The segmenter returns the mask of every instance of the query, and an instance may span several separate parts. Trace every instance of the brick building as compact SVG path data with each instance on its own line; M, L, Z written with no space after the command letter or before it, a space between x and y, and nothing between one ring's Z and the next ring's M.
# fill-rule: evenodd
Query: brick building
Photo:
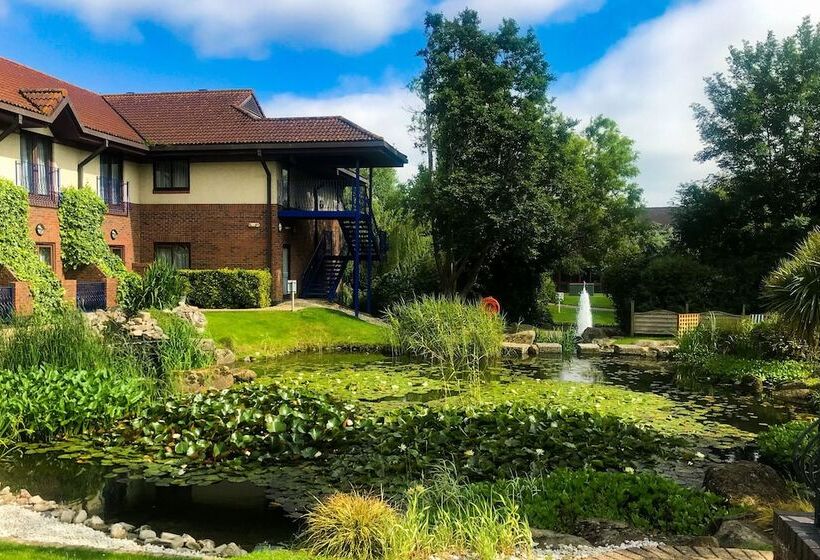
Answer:
M356 280L367 286L367 270L386 248L371 212L368 176L373 167L394 167L406 164L406 157L381 138L340 116L318 117L267 118L251 89L100 95L0 57L0 175L28 189L30 201L30 235L36 241L41 258L51 264L59 278L64 278L57 213L61 190L85 186L95 189L109 208L103 227L106 241L131 269L140 270L156 259L165 259L184 269L232 267L271 270L275 301L287 294L287 280L297 280L300 294L306 297L333 297L344 269L352 263Z

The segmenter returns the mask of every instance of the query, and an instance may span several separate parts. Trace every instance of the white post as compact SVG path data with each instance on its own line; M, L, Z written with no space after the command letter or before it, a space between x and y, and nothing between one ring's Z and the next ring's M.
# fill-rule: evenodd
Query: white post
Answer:
M291 310L295 312L295 296L297 289L297 280L288 280L287 283L291 298Z

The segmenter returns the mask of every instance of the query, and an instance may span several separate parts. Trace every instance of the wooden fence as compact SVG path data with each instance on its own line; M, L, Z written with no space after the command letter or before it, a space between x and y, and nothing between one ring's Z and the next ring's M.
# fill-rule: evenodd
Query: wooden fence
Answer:
M638 335L675 336L697 327L701 321L713 317L717 324L727 324L736 323L744 319L750 320L754 323L762 322L765 318L764 314L741 315L728 313L720 311L711 311L696 313L678 313L666 310L655 310L644 312L634 312L634 302L631 308L630 335L634 336Z

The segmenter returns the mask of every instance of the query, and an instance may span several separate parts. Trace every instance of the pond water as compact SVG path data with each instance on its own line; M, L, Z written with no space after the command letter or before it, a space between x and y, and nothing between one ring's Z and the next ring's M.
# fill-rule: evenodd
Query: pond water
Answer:
M311 472L280 471L267 475L271 483L250 482L232 477L214 484L179 486L124 477L121 470L98 464L80 463L56 453L34 454L15 449L0 458L0 483L22 488L48 499L76 503L110 522L121 521L223 542L234 541L249 550L261 542L278 543L289 541L297 524L278 503L287 504L286 492L300 492L298 478L311 478ZM748 453L748 444L755 434L770 425L788 421L795 411L767 400L765 396L744 395L734 391L692 392L677 386L663 363L646 360L627 360L603 357L591 359L538 358L521 362L510 362L484 372L481 398L500 401L517 398L552 398L557 394L569 405L608 413L607 395L627 400L618 412L661 428L672 427L691 434L694 445L706 455L704 461L729 460ZM429 402L434 405L462 399L464 403L476 398L475 385L459 379L443 380L440 370L427 365L370 354L296 354L273 361L251 364L259 375L258 381L307 385L341 399L359 402L361 407L400 407L412 402ZM697 484L704 465L685 461L659 466L660 470L684 482ZM634 410L623 410L634 402Z

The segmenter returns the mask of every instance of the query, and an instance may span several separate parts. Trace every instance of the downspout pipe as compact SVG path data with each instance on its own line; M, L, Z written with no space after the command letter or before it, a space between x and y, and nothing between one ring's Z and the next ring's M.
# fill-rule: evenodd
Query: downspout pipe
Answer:
M258 150L257 155L264 171L266 175L266 217L268 233L266 243L266 254L267 266L272 276L271 289L271 296L273 300L275 285L273 262L273 209L272 174L269 167L262 154L262 150Z
M0 132L0 143L11 134L20 130L22 126L22 122L23 118L22 115L18 115L18 118L16 122L12 122L8 127Z
M102 144L98 146L96 150L94 151L81 161L79 162L77 167L78 183L78 187L83 187L83 176L84 166L97 157L106 149L109 147L109 143L106 139Z

